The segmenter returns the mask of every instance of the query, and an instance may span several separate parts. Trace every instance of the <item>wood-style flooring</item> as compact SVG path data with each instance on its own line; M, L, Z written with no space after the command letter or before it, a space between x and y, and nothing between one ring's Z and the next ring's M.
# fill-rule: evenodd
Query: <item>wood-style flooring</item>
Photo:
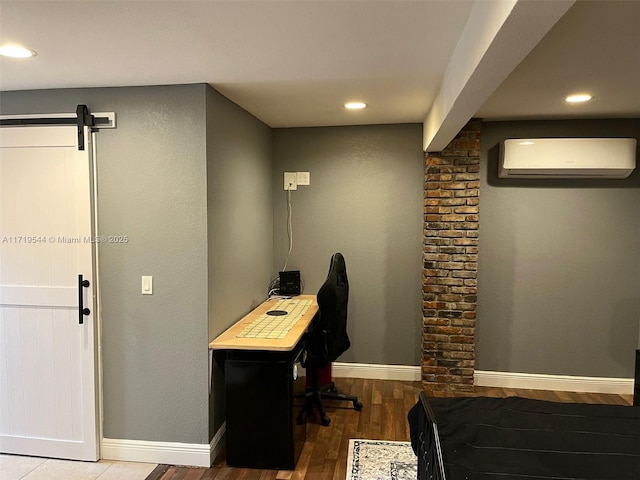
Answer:
M211 468L159 465L146 480L337 480L345 480L348 443L351 438L409 441L409 429L406 417L408 411L416 402L422 387L420 382L337 378L335 382L339 391L357 395L363 404L362 412L355 411L348 402L338 403L327 401L325 407L331 419L330 427L323 427L316 423L308 423L307 440L294 471L286 471L234 468L226 465L224 451ZM632 405L632 395L618 395L496 388L490 387L475 387L475 395L496 397L515 396L562 402Z

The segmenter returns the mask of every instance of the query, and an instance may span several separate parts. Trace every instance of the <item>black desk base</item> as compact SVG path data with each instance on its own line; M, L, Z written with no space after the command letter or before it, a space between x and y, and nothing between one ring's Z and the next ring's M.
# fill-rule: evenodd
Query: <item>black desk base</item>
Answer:
M225 361L226 409L227 464L236 467L288 470L294 470L306 437L306 423L300 424L296 423L296 417L304 402L304 398L295 398L294 394L305 390L305 370L300 364L302 349L300 344L293 352L276 352L229 350Z

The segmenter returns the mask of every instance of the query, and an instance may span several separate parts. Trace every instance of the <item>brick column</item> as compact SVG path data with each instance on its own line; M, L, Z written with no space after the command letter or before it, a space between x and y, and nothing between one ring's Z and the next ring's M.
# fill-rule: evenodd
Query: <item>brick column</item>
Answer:
M480 146L481 120L471 120L441 153L427 153L426 160L424 207L423 282L422 382L425 390L429 396L456 396L472 394L475 359L475 329L477 302L477 280Z

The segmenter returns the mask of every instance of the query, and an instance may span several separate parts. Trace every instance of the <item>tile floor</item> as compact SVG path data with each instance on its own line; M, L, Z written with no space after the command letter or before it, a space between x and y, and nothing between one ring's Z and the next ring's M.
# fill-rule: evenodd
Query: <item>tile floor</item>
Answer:
M157 464L120 462L108 460L102 460L98 462L84 462L0 454L0 479L5 480L144 480L155 468Z

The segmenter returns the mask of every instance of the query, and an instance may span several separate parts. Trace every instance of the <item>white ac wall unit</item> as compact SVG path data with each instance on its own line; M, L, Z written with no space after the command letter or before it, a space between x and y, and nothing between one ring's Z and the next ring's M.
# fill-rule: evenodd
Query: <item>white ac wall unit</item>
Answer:
M619 179L628 177L636 167L636 139L632 138L549 138L545 139L509 139L501 143L499 169L498 177L503 178L612 178Z

